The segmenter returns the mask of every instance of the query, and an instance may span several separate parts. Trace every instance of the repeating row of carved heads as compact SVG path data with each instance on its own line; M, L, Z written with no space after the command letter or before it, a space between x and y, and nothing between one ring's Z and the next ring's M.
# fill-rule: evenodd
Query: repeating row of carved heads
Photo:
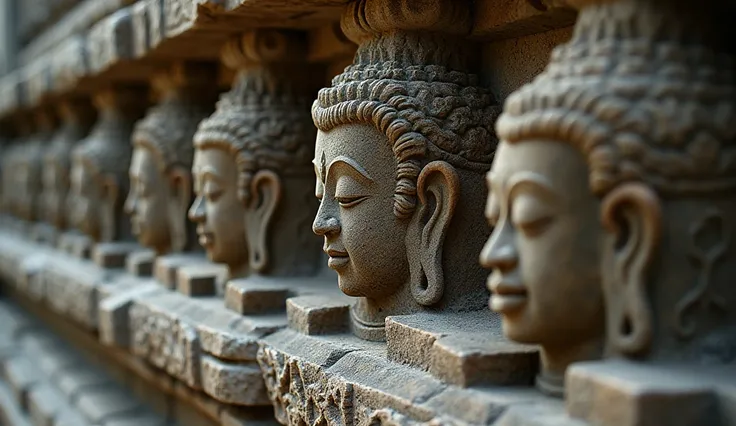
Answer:
M124 198L128 191L128 172L132 152L130 139L135 121L140 117L147 99L146 92L134 87L121 87L98 92L93 100L99 112L98 120L87 137L74 148L72 155L72 164L70 188L73 206L71 210L72 224L95 241L104 242L125 239L129 231L128 220L123 215L122 209Z
M273 261L267 245L269 226L283 197L291 189L284 182L291 177L303 177L311 174L314 140L314 128L309 118L309 103L311 99L308 81L300 81L298 76L286 77L293 70L294 58L289 52L302 50L304 40L287 32L256 31L229 42L224 48L225 62L237 67L237 76L230 91L222 95L213 114L201 122L194 138L195 151L193 173L196 198L189 212L190 219L198 224L198 235L211 260L227 264L234 275L243 275L248 269L263 273ZM291 193L287 197L299 199L299 194ZM290 237L298 241L300 230ZM288 215L299 215L296 210Z
M129 171L130 189L125 205L126 214L130 215L132 231L142 245L154 249L157 253L180 252L191 246L191 234L186 217L192 198L192 187L191 170L193 155L192 139L199 122L209 114L213 108L216 91L212 83L217 78L217 68L208 64L182 63L154 77L153 86L158 91L159 103L150 109L145 117L136 124L132 137L133 153Z
M419 8L406 1L357 1L350 4L341 21L346 35L360 44L353 64L332 80L332 86L321 90L311 110L314 123L319 130L316 147L317 196L322 202L313 226L315 233L324 237L330 266L338 272L340 288L350 296L364 296L354 314L356 320L367 327L381 328L385 315L413 312L423 306L442 304L461 309L483 308L477 301L484 299L482 285L458 284L478 281L481 271L465 267L463 277L459 265L475 247L479 250L484 236L475 239L476 232L466 232L463 239L451 234L462 226L480 228L478 206L484 196L481 181L484 172L489 169L495 145L493 125L499 109L492 96L469 70L468 42L459 36L469 31L470 14L467 2L438 1Z
M555 49L547 69L532 82L509 96L496 127L501 140L488 180L489 192L486 214L494 230L481 255L481 263L490 270L491 307L503 315L504 332L514 340L543 345L543 387L559 393L565 368L571 362L613 354L651 359L727 363L735 361L736 292L728 279L736 271L726 263L736 255L733 244L736 178L736 58L702 35L706 30L695 22L682 2L662 5L653 0L626 0L615 2L585 2L570 42Z

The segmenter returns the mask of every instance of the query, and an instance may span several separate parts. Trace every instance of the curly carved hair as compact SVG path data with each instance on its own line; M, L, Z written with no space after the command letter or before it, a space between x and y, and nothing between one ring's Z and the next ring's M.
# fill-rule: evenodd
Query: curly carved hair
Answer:
M355 64L347 67L344 73L334 78L331 87L322 89L312 107L312 119L319 130L327 131L344 124L369 123L385 134L397 160L396 183L394 194L394 214L401 219L409 218L414 212L417 202L417 180L423 166L434 160L443 160L463 169L482 171L489 170L496 144L493 124L499 112L495 99L486 89L479 87L475 75L449 69L439 65L427 65L403 66L395 60L368 64Z
M701 193L736 187L736 62L733 57L719 53L702 44L663 40L661 34L686 34L664 31L655 25L643 25L636 14L623 18L638 25L600 25L605 31L593 31L589 19L611 19L610 12L603 17L604 10L593 10L593 16L581 15L574 40L554 50L551 61L544 73L509 97L496 127L500 139L512 143L533 139L562 141L573 145L586 157L590 171L590 186L593 193L602 196L625 181L643 181L664 194ZM621 28L638 29L648 34L635 36L609 33ZM659 20L660 26L671 25L671 20Z
M74 148L73 156L85 159L93 164L97 172L111 174L118 177L127 176L131 158L132 151L129 139L132 129L132 122L124 116L109 116L100 119L95 125L88 137Z
M201 122L194 138L194 145L198 148L214 147L227 150L233 154L237 165L239 174L238 185L239 197L242 202L247 203L251 196L250 183L256 171L268 169L282 176L311 174L314 149L315 130L309 116L309 102L307 97L296 94L288 87L284 81L266 73L251 70L240 75L232 90L222 95L214 114Z
M193 153L193 147L192 140L200 121L212 111L205 103L184 97L168 97L150 109L145 117L136 123L131 140L133 146L141 146L150 149L160 157L162 165L162 172L168 172L173 166L182 166L188 170L192 167Z

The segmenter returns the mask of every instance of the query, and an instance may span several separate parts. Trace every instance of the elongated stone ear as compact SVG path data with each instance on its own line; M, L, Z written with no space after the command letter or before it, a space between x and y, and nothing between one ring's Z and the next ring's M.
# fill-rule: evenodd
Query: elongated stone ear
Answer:
M170 228L170 243L171 251L175 253L184 251L187 244L187 212L190 206L191 201L191 192L192 182L190 170L180 166L175 166L168 172L170 196L168 200L168 221Z
M443 295L445 286L442 262L443 247L446 234L455 212L460 193L460 181L454 167L445 161L434 161L423 167L417 181L417 193L419 204L412 218L407 234L407 253L409 253L412 295L419 304L428 306L439 302Z
M653 330L652 319L652 310L647 299L647 273L657 248L661 231L661 218L660 203L655 193L648 187L639 183L629 183L616 188L603 199L601 214L602 223L609 234L606 239L603 253L604 259L612 276L604 279L604 288L606 303L607 327L607 345L616 352L634 355L639 354L647 349L651 343Z
M252 178L250 184L250 195L247 205L247 211L245 219L246 235L249 251L249 262L252 270L260 272L264 271L269 265L268 234L272 216L278 206L281 196L282 187L281 182L277 174L269 170L260 170Z
M114 176L106 174L102 177L100 197L101 203L101 218L100 241L105 242L114 241L117 236L117 206L119 194L119 186L117 180Z

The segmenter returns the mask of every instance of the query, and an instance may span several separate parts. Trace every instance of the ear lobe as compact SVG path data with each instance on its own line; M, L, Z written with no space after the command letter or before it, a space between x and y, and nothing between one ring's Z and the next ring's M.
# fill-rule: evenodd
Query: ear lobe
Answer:
M114 241L117 236L116 233L117 223L116 210L119 193L119 186L114 176L105 174L102 178L101 187L102 213L101 223L102 225L100 240L106 242Z
M602 202L601 213L602 224L610 236L604 251L604 256L612 273L610 277L603 279L606 300L607 332L609 346L617 352L632 355L638 354L646 350L652 339L652 314L647 301L646 291L648 267L654 256L659 242L661 230L661 211L659 199L651 189L641 183L628 183L617 188L606 195Z
M269 264L269 255L267 245L268 228L272 217L280 201L282 189L280 179L277 174L269 170L260 170L252 178L250 184L250 197L247 203L246 226L246 238L249 248L249 263L252 270L262 272Z
M169 180L170 196L168 202L169 223L171 224L170 235L171 250L174 252L179 252L185 249L187 242L186 222L187 218L187 213L190 206L192 192L191 175L189 170L180 166L175 166L168 172Z
M442 262L443 247L446 234L454 214L460 194L460 187L459 178L453 166L443 161L435 161L426 165L422 170L417 181L417 194L419 203L411 221L407 235L408 253L418 253L418 259L410 260L411 286L412 295L420 305L433 305L441 300L444 290L444 278Z

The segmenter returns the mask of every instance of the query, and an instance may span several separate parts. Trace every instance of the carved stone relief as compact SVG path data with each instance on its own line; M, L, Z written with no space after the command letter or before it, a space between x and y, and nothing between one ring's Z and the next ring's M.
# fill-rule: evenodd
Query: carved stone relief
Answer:
M315 148L316 196L322 201L313 225L314 232L323 237L329 266L337 272L342 292L360 298L352 312L353 328L358 335L375 341L384 339L384 318L389 315L406 314L429 308L451 311L483 309L485 294L482 269L469 267L468 259L482 247L482 175L489 169L496 141L493 124L499 110L492 95L479 85L477 77L471 73L471 45L461 37L470 31L470 9L467 2L434 1L421 13L405 4L361 0L350 3L341 22L346 35L359 45L354 62L332 81L332 86L321 90L312 108L313 121L319 130Z
M311 191L311 182L304 177L310 175L314 131L309 119L310 81L287 73L304 60L304 41L301 34L271 30L258 30L229 41L223 51L223 61L230 67L238 70L232 89L221 97L214 115L202 121L194 138L195 150L193 172L196 197L189 213L190 219L196 223L200 241L212 261L229 265L230 278L244 277L250 273L281 276L308 275L317 273L319 258L319 242L310 234L308 224L316 205L307 198Z
M142 113L146 96L143 90L132 87L121 87L97 93L93 100L98 110L98 119L87 138L75 147L72 156L71 182L69 195L70 199L72 224L96 242L106 242L130 239L129 221L123 213L123 201L128 189L128 172L131 156L130 137L135 121Z
M481 263L490 269L491 307L503 315L504 332L515 341L541 344L543 370L538 383L543 389L560 395L565 368L573 362L609 356L622 356L658 362L733 363L736 345L736 293L727 278L735 272L727 260L736 257L736 249L731 245L736 169L736 115L736 72L733 51L714 24L717 13L704 25L702 11L710 13L724 6L713 3L670 2L665 7L654 0L627 0L611 2L578 1L583 7L571 42L556 48L543 74L508 98L496 128L502 141L488 177L489 193L486 215L495 229L481 255Z
M196 244L193 227L187 220L187 212L192 200L192 189L191 167L193 154L192 139L199 122L212 111L216 94L211 84L216 77L216 69L209 64L179 63L171 70L155 77L153 84L160 98L159 103L148 111L147 116L136 124L132 137L133 152L129 174L130 188L125 204L125 211L130 217L132 231L141 245L155 250L159 254L183 252Z

